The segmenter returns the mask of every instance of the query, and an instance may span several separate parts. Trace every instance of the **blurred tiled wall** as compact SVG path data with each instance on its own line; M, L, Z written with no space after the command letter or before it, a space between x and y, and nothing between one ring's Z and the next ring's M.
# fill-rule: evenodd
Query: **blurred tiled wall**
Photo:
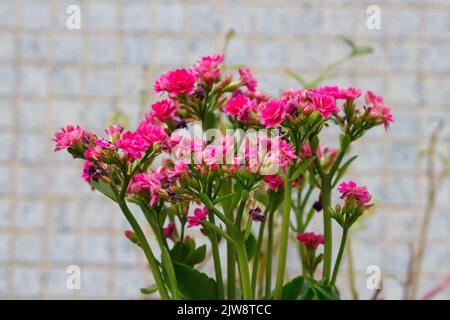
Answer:
M200 56L221 51L225 33L232 27L237 33L229 46L227 64L249 64L260 81L260 89L273 94L296 85L284 72L285 67L297 70L306 78L312 78L323 65L343 55L347 48L334 37L341 34L350 37L360 44L369 44L375 48L374 54L356 59L340 68L339 75L326 83L370 89L383 95L394 111L396 121L388 135L381 129L369 134L353 150L360 155L349 177L368 184L376 199L376 210L353 235L352 248L357 271L357 285L363 298L373 294L366 287L366 269L368 265L379 265L385 277L383 294L387 298L401 298L401 283L405 274L409 241L415 234L426 196L426 182L423 163L417 156L438 120L446 122L441 148L446 152L450 149L450 2L446 0L346 1L320 0L184 0L0 0L0 298L139 298L138 288L151 284L142 256L121 234L127 225L116 208L91 191L80 178L81 166L70 159L66 153L53 153L51 139L54 131L65 124L76 123L99 133L112 111L119 110L132 116L131 123L135 124L139 106L139 90L151 91L153 80L162 72L175 66L190 65ZM450 273L449 198L450 190L448 180L440 191L431 226L430 239L425 258L423 291ZM70 291L66 287L66 267L78 264L82 270L82 289ZM70 30L66 28L67 8L72 3L81 7L81 30ZM381 30L368 30L366 8L373 3L381 8ZM298 264L293 249L289 274L295 274ZM344 271L341 285L345 297L349 296ZM440 293L439 298L450 298L449 289Z

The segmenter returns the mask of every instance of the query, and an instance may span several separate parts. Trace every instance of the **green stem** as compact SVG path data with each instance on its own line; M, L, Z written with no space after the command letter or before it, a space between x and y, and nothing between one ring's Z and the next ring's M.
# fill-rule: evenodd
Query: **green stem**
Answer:
M265 227L266 221L262 221L260 225L256 248L255 253L253 264L252 277L252 290L253 296L255 296L256 290L256 286L258 273L260 256ZM269 212L270 202L270 198L269 200L269 204L265 209L264 216L267 217L267 213Z
M140 245L143 250L148 262L154 278L162 299L165 300L171 299L170 298L165 285L160 271L156 260L144 233L139 224L129 209L124 199L119 199L118 203L124 214L126 218L130 224L138 239Z
M281 299L283 285L284 281L286 266L287 252L289 236L290 215L291 209L291 198L292 186L290 182L291 172L291 168L289 168L286 177L284 191L284 195L282 211L282 220L280 242L280 248L279 261L276 280L275 288L274 299L278 300Z
M324 249L323 270L323 274L322 278L326 284L329 281L331 272L332 256L332 225L330 209L331 203L331 182L329 177L325 177L325 179L322 179L322 192L323 214L324 242Z
M248 258L243 237L242 232L240 228L240 223L248 196L248 194L243 192L241 198L241 202L238 208L235 224L232 230L233 239L235 240L236 245L235 245L238 262L241 281L241 288L244 300L248 300L252 299L252 291L250 278Z
M252 291L250 279L250 275L248 265L248 260L245 246L242 236L236 244L236 251L238 259L239 266L241 279L241 287L244 300L252 300Z
M236 252L235 246L232 242L227 242L227 296L228 300L236 300ZM233 221L234 217L233 216L233 209L226 210L224 206L224 212L226 217L229 221ZM228 225L226 231L230 235L232 231Z
M224 288L222 272L221 264L220 255L217 236L214 231L214 233L211 233L209 237L211 242L212 252L214 264L216 279L218 295L218 299L221 300L225 299L224 298ZM215 225L214 213L210 212L209 212L208 216L211 223L211 224Z
M273 245L273 232L274 222L273 224L274 216L274 212L270 212L269 214L268 223L268 235L267 254L266 271L265 292L265 298L269 300L271 293L272 281L272 277Z
M335 265L333 271L331 282L330 284L333 285L335 284L340 265L343 255L345 248L347 238L348 234L348 228L345 228L344 227L342 236L339 251L336 260Z

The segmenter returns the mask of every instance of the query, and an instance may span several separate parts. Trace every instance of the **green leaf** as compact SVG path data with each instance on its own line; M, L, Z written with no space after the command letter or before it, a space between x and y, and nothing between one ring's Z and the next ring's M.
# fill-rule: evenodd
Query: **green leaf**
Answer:
M299 276L284 285L282 293L282 300L339 300L340 298L339 292L335 286L330 286L321 284L317 280L305 277L306 276Z
M162 269L165 280L169 287L172 294L172 298L175 300L179 300L177 285L177 279L169 253L166 247L162 247L161 250L161 257Z
M146 295L150 295L158 291L158 288L156 284L153 284L146 288L141 288L140 290L142 294Z
M298 82L304 87L307 87L308 83L299 75L293 71L289 69L287 69L286 72L288 76L289 76Z
M97 190L109 198L116 202L117 202L115 194L111 186L103 181L104 180L99 179L97 182L91 179L91 185Z
M319 300L340 300L340 296L339 292L335 286L322 285L318 284L314 284L312 287L315 293L315 297Z
M189 253L184 260L184 264L188 265L189 266L193 266L196 264L200 263L205 259L206 253L206 245L203 245L190 252Z
M341 168L337 170L337 175L332 184L333 189L338 183L347 170L348 168L351 164L357 157L356 155L352 157L347 161L344 164Z
M217 300L217 286L215 280L209 277L204 273L198 271L184 264L176 262L173 262L173 265L177 280L178 286L179 291L185 299L196 300Z
M349 46L352 50L353 52L356 48L356 46L352 40L344 36L340 35L336 37L338 41L339 40L341 41L345 44Z
M298 276L289 282L284 285L282 292L282 300L296 300L308 290L311 286L307 278L303 276Z
M301 163L293 174L291 178L291 182L295 181L299 176L305 172L310 165L315 159L317 157L313 156L305 160Z
M247 253L247 257L249 261L255 256L257 244L257 241L255 237L251 232L245 242L245 245Z
M362 46L358 47L353 50L353 54L356 55L365 55L370 54L375 50L371 47L365 46Z
M172 260L185 264L191 267L203 261L205 257L206 249L206 245L196 248L194 239L186 239L182 242L175 243L169 253Z

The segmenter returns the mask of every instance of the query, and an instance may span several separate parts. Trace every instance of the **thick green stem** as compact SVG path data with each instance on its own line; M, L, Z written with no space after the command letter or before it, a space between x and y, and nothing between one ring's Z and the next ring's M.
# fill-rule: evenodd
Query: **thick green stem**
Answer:
M217 285L218 297L219 301L224 299L224 288L221 263L217 236L215 232L212 232L209 237L210 238L213 258ZM210 212L209 212L208 216L211 223L215 225L214 213Z
M244 242L241 238L236 244L236 251L238 259L240 273L241 279L241 287L244 300L251 300L253 296L252 293L248 261L246 250Z
M286 266L287 252L289 236L290 217L291 207L291 197L292 185L290 181L291 173L290 167L286 176L284 191L284 195L282 211L282 220L280 242L280 248L279 261L276 280L275 288L274 299L278 300L281 299L283 285L284 281Z
M162 299L165 300L171 299L170 298L163 280L159 267L152 251L143 231L124 200L119 199L118 203L124 214L131 226L138 239L140 245L143 250L148 262L160 294Z
M228 300L236 300L236 252L235 246L232 242L227 242L227 294ZM233 221L233 210L225 210L225 216L231 221ZM231 234L232 230L227 226L227 234Z
M272 278L273 245L273 226L274 212L270 212L269 214L268 223L268 237L267 252L266 271L265 292L265 299L269 299L271 294Z
M322 278L325 283L328 283L331 274L332 254L332 223L330 210L331 202L331 182L329 177L324 178L326 179L322 179L322 193L323 215L324 241L324 249L323 270L323 274Z
M348 234L348 228L345 228L344 227L342 236L339 250L334 267L331 281L330 285L334 285L336 281L338 272L345 248L347 238Z
M248 260L247 255L245 244L240 226L240 222L242 217L248 195L243 193L241 197L241 202L238 208L235 224L233 230L233 239L235 240L236 246L235 244L238 262L241 281L241 288L244 300L252 299L252 292Z
M236 284L236 259L235 248L234 244L233 244L229 242L227 244L227 294L228 300L232 300L236 299L236 295L235 297L236 292L235 288Z

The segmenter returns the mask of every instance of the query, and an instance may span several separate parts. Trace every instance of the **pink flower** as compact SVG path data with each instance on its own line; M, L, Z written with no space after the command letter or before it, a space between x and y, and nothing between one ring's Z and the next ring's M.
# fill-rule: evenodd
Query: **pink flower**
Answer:
M378 107L378 106L383 104L383 99L381 96L377 96L371 91L367 91L365 97L365 101L368 106L373 107Z
M270 100L262 105L261 118L261 124L265 125L269 128L281 124L286 114L286 110L285 106L281 100Z
M154 143L161 142L165 141L167 139L167 135L164 129L158 125L154 125L150 123L146 120L143 120L139 125L137 131L141 136L147 143L150 146L154 144Z
M57 142L54 151L59 151L65 149L70 148L82 140L83 136L85 136L85 132L84 132L79 125L75 127L71 125L69 125L65 128L61 128L61 132L55 132L53 141Z
M394 122L393 116L390 108L383 104L383 98L380 96L376 96L372 91L367 91L365 98L366 103L369 107L369 116L374 119L380 119L384 125L387 130L390 126L390 124Z
M348 182L343 182L339 185L338 190L342 194L340 198L345 200L355 198L358 206L363 209L367 209L373 205L368 204L372 198L371 194L368 191L366 186L359 186L353 181Z
M178 177L184 173L188 172L189 170L186 160L179 160L181 161L177 161L174 166L173 169L169 170L168 175L170 178L174 178Z
M304 232L306 233L299 234L296 236L297 240L304 244L307 248L307 250L312 251L316 250L316 249L320 244L324 244L324 239L323 235L319 235L314 233L315 232Z
M104 156L104 154L99 146L93 146L91 147L90 147L84 151L84 156L86 160L101 161Z
M206 219L208 215L208 208L206 207L202 208L204 209L197 208L194 210L194 214L193 216L189 216L187 217L188 225L189 228L192 227L201 225L200 224L200 222L206 220Z
M291 163L296 159L296 155L294 149L290 144L285 141L281 139L277 142L278 144L280 153L283 159L283 161L279 164L283 166L286 162Z
M105 128L105 132L109 138L110 139L113 141L119 138L122 133L124 129L121 125L117 124L111 124L106 130Z
M160 92L165 91L169 93L169 97L173 98L181 94L192 94L195 90L194 86L196 80L195 76L191 70L185 69L175 69L177 70L170 71L162 75L161 75L159 79L155 81L154 89L156 93Z
M346 89L348 90L342 90L340 94L340 97L344 99L351 99L353 100L361 96L362 92L360 89L350 88Z
M242 68L239 68L239 75L240 73L242 83L246 86L249 91L254 92L256 91L257 83L257 81L252 74L249 68L244 67L240 67Z
M384 125L386 130L389 128L391 123L394 123L393 115L390 108L384 105L382 96L376 96L372 91L367 91L365 98L366 103L369 107L369 116L374 119L379 119Z
M83 163L82 179L86 181L86 182L90 184L91 178L91 177L88 173L89 167L91 166L91 162L87 160Z
M161 193L162 188L160 176L157 172L150 172L146 173L136 174L131 180L127 192L130 193L136 193L140 191L145 190L150 193L150 206L154 206L159 200L159 196Z
M248 98L245 96L240 94L234 97L233 97L226 102L227 106L223 108L223 111L229 115L234 116L236 116L238 120L242 121L247 119L250 112L252 111L256 104L256 102L252 101Z
M267 183L268 187L272 190L282 189L284 186L284 181L281 177L281 176L277 174L275 175L268 175L263 178L263 181Z
M312 102L316 110L318 110L321 116L325 118L329 118L333 113L337 113L341 110L336 106L335 101L335 100L332 96L328 95L313 94Z
M153 111L152 115L161 121L164 121L168 119L173 117L176 111L175 101L168 99L166 100L162 100L154 103L151 107Z
M129 161L136 159L140 159L142 156L142 152L146 151L149 147L149 143L143 138L139 132L134 132L128 131L122 135L121 139L117 140L116 143L117 147L129 155L128 160Z
M163 232L166 237L171 238L173 235L174 230L175 232L175 224L171 222L172 223L170 223L165 227L163 227Z
M393 115L390 108L386 106L380 106L381 116L385 129L387 129L389 128L391 123L394 123Z
M310 158L312 155L312 151L309 142L306 142L301 149L300 154L303 158ZM320 160L323 156L321 149L321 147L319 146L316 151L316 157Z
M203 160L205 164L209 165L220 164L223 162L223 154L220 149L221 148L211 144L205 147L202 153Z
M216 54L217 55L206 56L197 61L193 69L194 74L199 78L204 80L206 82L213 82L220 77L221 72L218 66L224 61L224 55Z
M97 182L100 178L106 175L105 168L107 167L101 167L100 165L86 161L84 164L82 178L89 183L93 180Z
M103 139L97 139L95 142L96 145L102 148L110 150L116 150L116 146L109 141L105 139L101 138Z

